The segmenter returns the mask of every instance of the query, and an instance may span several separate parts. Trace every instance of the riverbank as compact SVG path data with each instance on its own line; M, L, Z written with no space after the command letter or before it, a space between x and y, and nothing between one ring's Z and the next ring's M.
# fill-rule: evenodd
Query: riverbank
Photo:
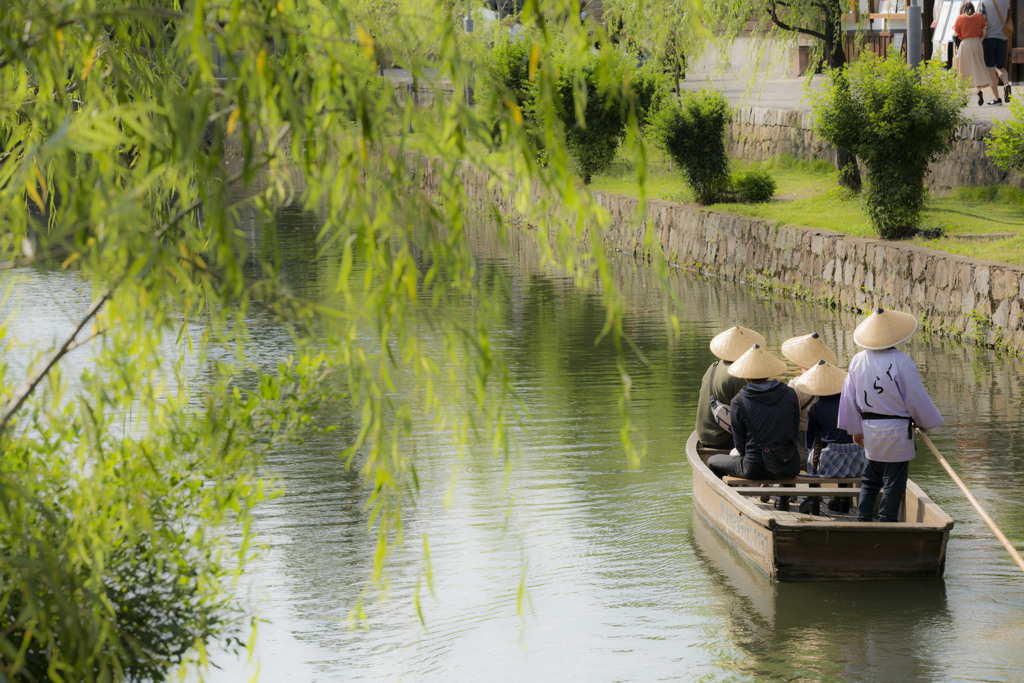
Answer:
M710 211L702 207L663 200L648 200L641 215L639 198L595 191L594 199L611 217L605 239L609 247L646 261L660 251L670 265L775 291L785 297L805 299L848 310L865 311L877 306L913 311L926 329L954 338L1019 354L1024 353L1024 268L936 251L927 247L840 234L833 231L775 224L766 220ZM465 166L459 171L470 202L496 199L490 174ZM421 182L429 188L444 181L416 152L407 152L407 163L421 168ZM513 201L499 198L508 216L517 213Z

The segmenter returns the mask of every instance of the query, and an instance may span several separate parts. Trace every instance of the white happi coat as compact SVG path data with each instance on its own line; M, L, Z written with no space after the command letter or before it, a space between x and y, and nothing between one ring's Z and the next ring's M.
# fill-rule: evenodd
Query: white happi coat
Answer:
M861 413L866 412L912 418L918 427L929 429L942 425L943 419L925 390L915 363L908 355L894 348L880 350L863 350L853 357L841 394L838 421L838 426L851 434L864 435L865 456L870 460L884 462L901 462L911 460L915 454L913 434L908 437L908 424L906 420L881 419L863 419Z

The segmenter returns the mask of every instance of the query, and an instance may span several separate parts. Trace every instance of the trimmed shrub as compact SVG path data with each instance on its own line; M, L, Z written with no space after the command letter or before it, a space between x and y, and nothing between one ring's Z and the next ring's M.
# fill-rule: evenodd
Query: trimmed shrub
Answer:
M481 103L491 120L491 136L496 143L502 139L501 130L502 119L510 114L513 102L524 119L528 117L532 108L533 84L529 77L530 42L524 37L511 38L506 32L502 32L499 38L488 53L488 70L491 78L482 79L482 89L477 95L477 101Z
M830 71L824 88L813 100L816 132L825 140L857 156L867 168L868 186L864 196L870 221L883 239L905 239L914 236L919 226L926 196L924 180L930 162L950 148L955 130L966 121L962 112L966 97L955 73L945 70L941 62L932 59L915 70L894 53L884 60L868 53L855 62L837 70Z
M586 184L590 184L592 176L609 168L625 135L627 116L626 101L622 91L622 62L612 60L605 56L589 56L580 61L571 61L563 65L556 89L557 96L556 109L564 129L568 151L576 170Z
M660 111L652 125L651 132L655 141L681 169L698 202L702 204L712 204L719 200L730 184L729 163L725 140L727 127L732 115L728 102L721 92L703 89L698 91L684 93L682 104L667 104Z
M774 195L776 188L776 180L765 170L755 170L739 174L733 179L733 189L739 201L747 203L762 203L770 201Z

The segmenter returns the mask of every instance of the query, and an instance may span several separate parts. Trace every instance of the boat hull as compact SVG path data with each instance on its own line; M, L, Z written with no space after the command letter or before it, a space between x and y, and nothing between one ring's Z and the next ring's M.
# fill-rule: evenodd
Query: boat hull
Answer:
M699 513L747 559L770 578L782 581L896 579L941 577L944 572L947 541L953 521L912 482L908 481L905 508L909 521L894 523L867 523L776 512L748 497L741 496L710 472L697 448L696 436L692 434L687 444L687 454L693 473L694 502Z

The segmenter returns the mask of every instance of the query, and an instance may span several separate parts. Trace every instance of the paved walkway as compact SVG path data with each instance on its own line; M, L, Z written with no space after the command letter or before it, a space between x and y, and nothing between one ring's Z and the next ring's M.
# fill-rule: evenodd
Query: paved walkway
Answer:
M683 89L694 90L709 86L722 91L733 106L755 106L806 111L811 110L809 92L820 90L825 76L815 75L809 85L803 78L786 78L758 80L740 72L722 73L691 74L682 84ZM965 114L971 121L988 122L1011 119L1010 108L1007 104L978 106L976 98L972 95L972 99L964 109ZM991 98L991 90L985 90L986 100ZM1024 96L1022 91L1019 96Z
M704 72L692 72L682 83L683 90L694 90L708 86L721 90L734 106L755 106L806 111L811 109L809 93L822 87L824 76L816 74L809 83L803 78L754 78L748 73L737 70L724 73ZM978 106L974 96L963 110L970 120L978 122L991 122L995 120L1007 120L1011 119L1010 108L1007 104L992 106ZM386 69L384 75L397 84L411 84L412 80L408 73L401 69ZM986 100L991 98L991 91L985 91ZM1024 98L1024 86L1017 95Z

